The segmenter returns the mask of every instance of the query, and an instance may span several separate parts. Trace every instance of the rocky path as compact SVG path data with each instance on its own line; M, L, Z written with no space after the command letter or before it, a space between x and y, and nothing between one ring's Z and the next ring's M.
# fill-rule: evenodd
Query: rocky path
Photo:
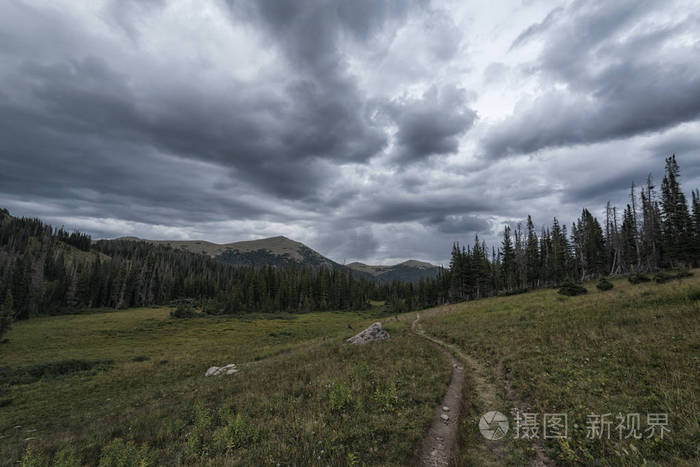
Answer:
M458 348L424 332L419 322L421 317L416 312L416 319L412 322L411 329L416 335L426 339L441 347L450 357L453 367L452 378L443 402L443 406L437 408L430 430L423 442L419 459L419 466L441 466L454 465L458 458L458 443L459 419L465 375L465 365L481 407L493 410L501 405L497 396L496 386L490 382L485 368L475 359ZM502 465L506 463L507 457L503 441L488 441L476 449L483 465ZM546 454L543 447L539 441L534 441L532 447L536 455L535 459L530 463L531 467L542 467L556 464ZM504 390L506 398L517 407L528 408L527 404L521 402L504 377ZM449 416L446 421L443 415Z
M453 368L451 380L441 406L436 408L434 418L430 429L423 441L419 458L419 466L447 466L456 462L458 451L458 435L464 377L464 369L460 362L448 351L446 347L432 337L426 335L420 327L418 313L411 326L412 331L417 335L435 343L449 356Z

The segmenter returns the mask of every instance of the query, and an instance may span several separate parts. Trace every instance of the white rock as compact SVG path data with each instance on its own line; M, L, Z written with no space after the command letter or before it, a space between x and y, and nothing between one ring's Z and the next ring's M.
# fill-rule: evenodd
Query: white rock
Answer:
M447 422L449 420L449 416L445 414L443 414L439 417L445 422Z
M212 366L206 371L205 376L220 376L225 374L230 375L236 373L238 370L236 364L229 364L222 367Z
M346 340L347 343L356 344L363 344L368 342L382 340L387 339L390 337L388 332L383 328L380 322L375 322L370 326L366 329L358 334Z
M443 405L442 410L446 412L450 410L448 406L444 406Z

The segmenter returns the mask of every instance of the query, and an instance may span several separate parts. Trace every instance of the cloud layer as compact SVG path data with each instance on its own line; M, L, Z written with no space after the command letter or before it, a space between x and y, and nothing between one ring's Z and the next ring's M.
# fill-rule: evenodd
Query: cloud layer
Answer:
M284 234L306 243L338 261L390 262L411 258L445 262L453 241L469 242L475 234L494 242L504 223L520 222L529 212L541 224L557 215L566 223L585 205L599 211L607 200L624 204L628 184L662 172L663 156L677 152L688 190L700 182L700 69L695 63L700 51L700 11L694 1L516 2L510 4L443 2L292 0L279 2L160 0L139 1L53 2L13 0L0 3L0 204L19 215L37 216L102 237L136 235L153 238L199 238L222 242Z

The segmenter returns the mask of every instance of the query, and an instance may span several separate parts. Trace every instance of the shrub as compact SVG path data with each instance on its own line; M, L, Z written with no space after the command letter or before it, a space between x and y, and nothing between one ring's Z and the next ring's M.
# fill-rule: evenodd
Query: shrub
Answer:
M659 284L662 284L668 282L673 279L675 278L675 276L667 273L661 272L657 272L654 277L654 281Z
M613 288L613 284L605 278L601 278L596 285L596 286L599 290L604 291L610 290Z
M682 278L689 277L693 276L693 273L690 271L686 269L680 269L676 274L676 278L680 279Z
M522 294L526 293L530 290L526 288L520 288L518 289L517 289L506 291L501 292L497 295L502 296L510 296Z
M649 277L643 274L639 273L633 273L628 277L628 281L633 284L637 284L650 281Z
M100 467L144 466L153 464L152 454L146 445L138 446L132 441L126 442L119 438L116 438L109 444L103 448L99 463Z
M382 412L393 412L398 408L400 400L395 382L392 381L391 383L382 388L376 387L372 397L373 400Z
M234 416L230 414L227 415L221 414L221 420L225 422L225 425L220 427L215 430L212 437L213 439L214 447L220 451L230 451L246 445L255 441L256 435L254 427L239 413Z
M0 367L0 382L11 385L28 384L39 380L43 378L54 378L75 373L97 370L97 371L109 369L113 364L113 360L94 360L94 361L75 359L70 359L15 368L5 367Z
M180 319L184 319L196 317L199 315L191 306L183 303L177 305L175 310L170 313L170 318Z
M343 383L335 382L330 386L329 399L329 408L331 412L340 412L349 407L352 403L352 392L350 387Z
M145 355L137 355L139 356L135 356L130 359L134 362L142 362L150 360L150 357Z
M687 296L689 300L694 301L700 301L700 289L692 289L694 290L689 291Z
M571 282L566 282L558 289L558 293L562 295L571 296L581 295L587 293L587 289L581 285Z

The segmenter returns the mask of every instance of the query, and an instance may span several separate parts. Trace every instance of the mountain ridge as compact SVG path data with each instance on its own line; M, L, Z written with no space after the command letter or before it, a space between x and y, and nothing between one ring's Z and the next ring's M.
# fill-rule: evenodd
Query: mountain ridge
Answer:
M261 239L238 241L220 244L204 240L153 240L130 236L115 238L114 241L141 241L151 244L171 247L199 254L204 254L224 263L245 266L263 266L268 265L284 267L295 265L318 267L324 266L335 269L349 268L356 276L382 281L400 280L410 282L416 282L422 278L435 276L441 268L426 262L415 260L408 260L398 264L373 266L358 262L343 265L326 257L302 243L280 235Z

